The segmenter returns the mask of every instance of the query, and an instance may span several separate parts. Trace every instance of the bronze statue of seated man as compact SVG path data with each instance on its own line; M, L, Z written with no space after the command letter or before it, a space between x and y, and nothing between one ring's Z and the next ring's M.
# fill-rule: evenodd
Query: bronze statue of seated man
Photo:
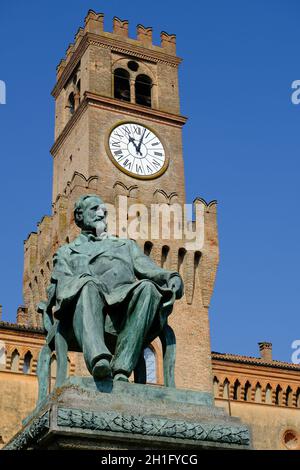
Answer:
M179 274L159 267L147 256L143 253L134 240L118 238L107 233L107 210L102 200L97 195L85 195L76 200L74 212L75 222L81 229L81 234L72 242L61 247L54 256L50 292L52 293L45 308L54 305L54 318L58 319L61 325L60 332L71 330L78 347L82 352L89 372L96 378L103 378L112 374L114 380L127 380L136 366L143 348L159 335L173 307L174 301L183 296L183 283ZM107 338L116 338L112 349Z

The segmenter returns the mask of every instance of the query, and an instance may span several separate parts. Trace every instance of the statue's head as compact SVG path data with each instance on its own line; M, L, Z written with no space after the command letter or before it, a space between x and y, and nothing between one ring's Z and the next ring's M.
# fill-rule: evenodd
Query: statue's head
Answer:
M107 231L107 210L105 205L101 198L97 195L89 194L80 197L76 202L74 208L74 217L76 225L84 231L90 232L96 235L100 236L102 233Z

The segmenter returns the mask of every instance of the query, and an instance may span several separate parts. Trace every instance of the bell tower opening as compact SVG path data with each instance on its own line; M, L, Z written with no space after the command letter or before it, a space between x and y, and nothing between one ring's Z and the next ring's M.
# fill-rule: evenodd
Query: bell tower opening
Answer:
M124 69L120 68L119 68L114 71L114 97L121 100L130 102L130 76L128 71Z

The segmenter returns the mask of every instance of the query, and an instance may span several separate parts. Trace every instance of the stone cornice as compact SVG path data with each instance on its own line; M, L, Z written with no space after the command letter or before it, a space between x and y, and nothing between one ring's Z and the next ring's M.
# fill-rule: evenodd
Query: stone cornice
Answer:
M211 357L212 355L212 360L219 361L229 362L233 362L243 364L254 365L260 367L264 367L277 368L293 370L299 372L300 372L300 364L289 363L281 361L274 360L267 362L262 359L249 356L245 356L237 355L227 353L221 354L223 353L212 352Z
M186 117L169 113L146 107L108 97L104 97L90 92L86 92L80 105L56 140L50 151L53 156L55 155L69 133L81 115L82 115L89 105L99 108L122 113L127 116L142 118L178 127L182 127L186 123L187 119Z
M82 38L70 61L67 64L62 74L58 80L52 91L52 95L55 99L65 85L77 64L90 44L109 49L113 52L117 52L132 57L134 57L156 63L160 62L168 64L176 68L181 63L182 59L176 56L168 54L161 50L150 49L130 42L121 38L111 37L107 35L99 35L92 33L86 33Z
M12 323L8 322L0 321L0 330L11 330L20 332L25 333L32 333L40 335L45 336L45 333L43 328L36 327L23 325L20 325L16 323Z

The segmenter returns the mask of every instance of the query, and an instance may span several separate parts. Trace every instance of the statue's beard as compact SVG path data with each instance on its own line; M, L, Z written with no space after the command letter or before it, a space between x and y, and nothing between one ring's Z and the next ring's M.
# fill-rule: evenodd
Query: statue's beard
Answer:
M96 223L96 232L97 236L101 236L103 233L107 231L107 226L106 222L102 221L100 221Z

